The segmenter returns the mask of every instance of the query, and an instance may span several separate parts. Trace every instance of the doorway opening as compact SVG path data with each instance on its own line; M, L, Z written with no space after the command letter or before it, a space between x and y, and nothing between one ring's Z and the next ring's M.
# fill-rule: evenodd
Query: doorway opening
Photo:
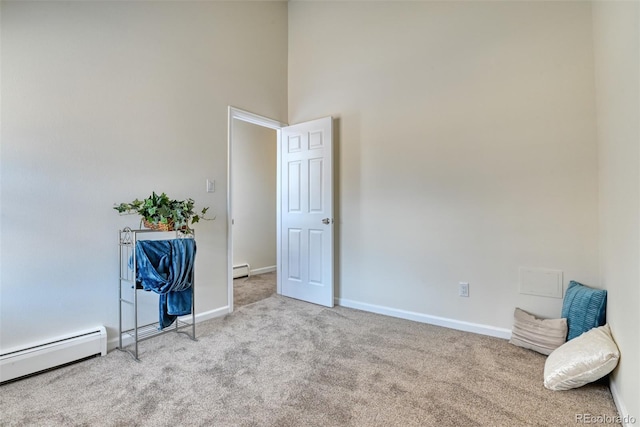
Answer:
M279 206L279 156L278 143L281 129L285 124L229 106L228 137L228 186L227 190L228 204L228 300L229 312L240 306L268 297L274 292L280 293L278 274L280 264L279 259L279 228L277 219Z

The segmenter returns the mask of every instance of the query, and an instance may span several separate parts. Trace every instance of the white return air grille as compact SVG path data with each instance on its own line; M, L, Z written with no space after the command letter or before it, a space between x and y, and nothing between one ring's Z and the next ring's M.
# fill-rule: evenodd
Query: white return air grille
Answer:
M99 354L103 356L107 354L107 334L104 325L94 328L62 336L46 341L3 352L0 356L0 382L8 381L92 356Z

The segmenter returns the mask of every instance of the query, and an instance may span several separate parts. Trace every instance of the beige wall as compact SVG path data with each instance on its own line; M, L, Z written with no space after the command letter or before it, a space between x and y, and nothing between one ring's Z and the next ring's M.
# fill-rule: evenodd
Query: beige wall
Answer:
M614 396L619 395L626 406L627 415L640 419L640 314L640 128L640 57L640 4L636 2L593 2L594 43L596 79L600 202L601 282L608 291L608 320L622 356L619 365L611 379Z
M591 11L587 2L293 2L289 4L289 124L328 115L339 117L339 271L337 295L342 299L510 330L514 307L519 306L544 316L559 317L562 300L518 294L518 267L562 269L565 284L572 279L596 286L598 282L597 183ZM459 281L470 281L470 298L458 297Z
M252 270L276 267L276 173L277 131L235 119L233 123L232 160L232 198L234 223L233 228L233 265L249 263Z
M196 228L198 243L196 312L205 313L227 305L227 233L226 220L227 105L232 105L285 121L287 108L287 5L280 2L3 2L1 19L2 53L2 141L1 152L2 244L0 346L4 349L105 323L113 340L117 329L117 230L125 225L138 226L137 217L119 217L112 208L113 204L147 196L152 191L164 191L174 198L194 197L198 206L209 206L217 221L200 223ZM216 179L216 193L205 193L205 179Z

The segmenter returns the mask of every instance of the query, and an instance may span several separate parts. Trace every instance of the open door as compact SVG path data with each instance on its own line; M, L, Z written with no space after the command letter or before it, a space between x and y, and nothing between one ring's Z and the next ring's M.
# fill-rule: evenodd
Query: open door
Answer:
M333 221L332 117L323 118L282 128L280 136L280 203L281 223L279 229L281 234L280 257L281 269L279 273L282 295L329 307L334 306L333 261Z

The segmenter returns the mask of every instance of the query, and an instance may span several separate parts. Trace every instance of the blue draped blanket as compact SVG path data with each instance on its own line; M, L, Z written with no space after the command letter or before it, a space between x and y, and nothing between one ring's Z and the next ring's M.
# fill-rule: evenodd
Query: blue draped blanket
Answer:
M195 240L190 238L183 239L159 240L142 240L136 242L136 254L137 274L136 281L146 290L159 294L159 320L160 330L168 327L181 315L190 314L192 310L193 292L193 276L196 248Z

